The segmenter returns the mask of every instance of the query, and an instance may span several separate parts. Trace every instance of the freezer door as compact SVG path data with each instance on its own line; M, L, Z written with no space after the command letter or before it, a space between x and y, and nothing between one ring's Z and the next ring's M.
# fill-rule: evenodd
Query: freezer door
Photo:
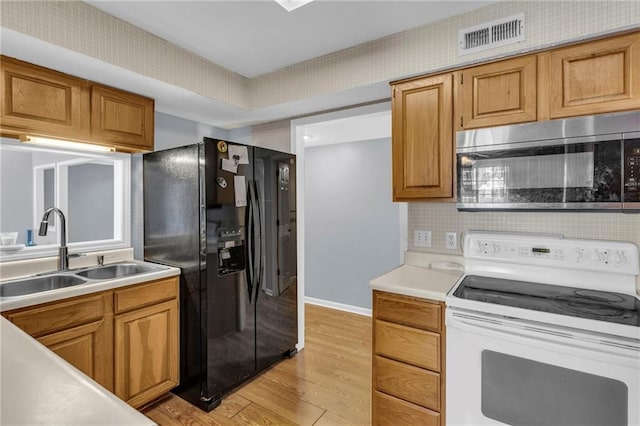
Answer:
M254 165L256 189L259 210L261 257L260 262L263 266L260 275L256 306L256 321L257 369L262 370L275 362L294 348L297 342L297 284L296 223L295 156L260 148L254 148Z

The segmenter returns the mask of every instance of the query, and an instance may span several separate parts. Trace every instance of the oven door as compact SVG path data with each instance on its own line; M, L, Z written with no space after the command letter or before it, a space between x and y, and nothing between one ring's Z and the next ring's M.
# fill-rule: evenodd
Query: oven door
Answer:
M607 335L589 334L559 327L542 326L538 323L505 318L447 307L446 320L447 329L446 386L447 408L447 425L534 425L627 426L640 424L640 342L630 339L615 338Z
M622 135L599 136L473 147L457 148L458 198L457 208L463 210L506 209L622 209Z

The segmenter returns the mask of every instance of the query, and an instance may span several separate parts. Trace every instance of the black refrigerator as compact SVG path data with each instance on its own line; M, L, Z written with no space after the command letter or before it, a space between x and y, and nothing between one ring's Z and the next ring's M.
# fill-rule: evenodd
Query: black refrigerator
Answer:
M181 268L180 303L180 384L173 392L207 412L219 405L223 395L281 359L295 354L297 339L297 297L295 155L225 141L205 138L201 143L145 154L143 158L144 193L144 256L147 261L170 265Z

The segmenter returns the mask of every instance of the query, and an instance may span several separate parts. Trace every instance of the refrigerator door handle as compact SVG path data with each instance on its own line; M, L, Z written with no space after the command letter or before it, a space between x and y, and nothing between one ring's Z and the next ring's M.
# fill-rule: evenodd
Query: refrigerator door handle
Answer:
M254 302L256 301L262 284L262 278L264 266L262 262L263 258L262 226L262 215L258 190L257 182L252 180L253 190L253 195L252 199L255 204L255 216L254 214L255 225L257 229L257 255L255 259L256 269L256 278L253 291L255 293L253 298Z
M249 180L247 195L248 199L247 206L247 213L245 219L246 245L246 250L248 261L248 267L245 268L246 272L247 290L250 303L253 303L253 295L255 264L254 229L254 221L253 198L251 187L251 183Z

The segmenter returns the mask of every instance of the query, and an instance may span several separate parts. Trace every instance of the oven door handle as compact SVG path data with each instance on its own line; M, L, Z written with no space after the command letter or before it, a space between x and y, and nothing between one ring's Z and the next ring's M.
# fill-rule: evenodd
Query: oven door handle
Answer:
M502 320L464 313L451 310L447 315L447 330L458 329L478 335L503 339L517 340L536 347L545 347L550 350L557 350L560 345L568 352L581 352L586 349L591 351L595 350L600 353L618 357L622 360L631 361L636 365L640 365L640 347L637 342L633 343L620 339L609 339L583 335L567 331L544 328L513 320Z

